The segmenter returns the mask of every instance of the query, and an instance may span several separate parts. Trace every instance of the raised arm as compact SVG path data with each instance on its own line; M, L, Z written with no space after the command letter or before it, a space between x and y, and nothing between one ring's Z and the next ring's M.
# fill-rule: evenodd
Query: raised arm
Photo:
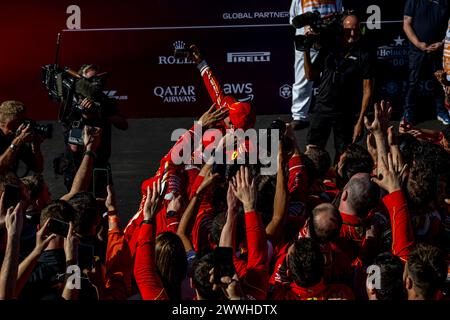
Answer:
M39 230L36 234L36 243L35 247L31 253L20 263L18 270L17 285L16 290L18 296L25 285L33 271L37 263L37 262L43 251L47 246L56 236L55 234L48 235L48 228L49 220L47 220L43 226Z
M75 283L71 283L73 272L68 272L74 270L74 266L78 266L78 253L79 239L77 235L75 234L73 222L69 222L69 230L66 238L64 238L64 249L67 269L66 273L65 286L63 290L62 297L66 300L78 300L80 288L76 286L77 279Z
M228 205L226 222L222 230L220 238L219 246L224 247L229 247L233 248L233 252L237 251L236 250L236 220L238 212L238 200L235 195L233 191L233 186L231 181L228 186L227 199L227 205Z
M409 215L406 199L401 189L401 179L408 165L400 165L390 152L387 157L387 161L383 160L378 164L380 177L378 178L372 178L372 181L388 192L389 194L384 197L383 201L389 212L392 231L392 253L398 256L403 260L407 260L409 252L414 243L414 236L410 218Z
M142 296L143 300L164 300L168 298L161 280L156 271L155 243L156 239L156 214L161 203L160 190L160 181L158 181L153 183L153 189L147 188L147 195L144 207L144 219L140 227L134 267L134 273L137 285Z
M85 126L84 129L84 140L85 150L81 164L76 174L70 191L59 199L63 200L68 201L76 194L88 190L91 181L93 169L94 159L96 156L95 152L100 144L100 139L101 129Z
M276 183L276 188L274 200L274 210L272 219L266 228L266 234L268 239L275 243L281 234L287 217L288 200L289 198L288 182L285 175L285 170L287 166L285 153L281 142L280 140L278 151L278 163Z
M256 212L256 187L254 179L250 175L248 167L241 167L236 176L236 185L232 184L233 191L238 199L242 202L244 208L248 251L247 270L245 277L246 286L253 294L258 299L265 299L267 295L268 279L269 275L268 270L268 251L267 240L265 231L260 214Z
M18 131L20 132L17 136L12 142L10 146L6 149L2 155L0 155L0 171L6 171L10 170L17 157L18 150L24 145L22 144L33 141L33 133L30 124L26 125L23 124L19 126Z
M189 237L191 233L197 212L198 212L201 201L203 195L210 187L218 177L218 174L211 174L212 166L207 163L202 168L194 183L194 187L198 184L198 188L191 197L189 204L185 210L183 214L178 227L177 234L181 239L185 248L186 252L193 250L193 247Z
M19 259L20 236L22 229L23 221L22 202L18 203L15 208L11 207L6 210L3 206L3 194L1 203L0 214L4 216L7 235L7 240L6 249L0 273L0 300L8 300L15 299L17 296L16 288L18 269Z
M381 104L375 103L374 108L374 121L370 123L366 115L364 118L364 122L367 129L374 137L375 139L377 154L377 159L376 163L379 164L383 162L387 163L388 144L387 139L387 133L388 125L390 117L392 110L391 106L389 102L382 101Z

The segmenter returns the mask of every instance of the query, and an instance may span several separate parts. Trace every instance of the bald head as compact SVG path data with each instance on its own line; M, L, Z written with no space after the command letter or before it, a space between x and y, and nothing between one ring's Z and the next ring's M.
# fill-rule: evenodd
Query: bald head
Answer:
M327 243L329 242L339 235L340 230L342 223L342 219L340 213L336 207L330 204L326 203L325 204L321 204L315 207L312 212L312 224L310 230L311 237L322 243Z
M343 24L345 39L345 43L350 44L352 44L358 40L360 36L360 31L359 20L357 16L353 15L350 15L344 18Z
M365 217L368 213L376 204L378 200L379 196L379 190L378 186L371 181L371 176L367 173L357 173L352 177L344 188L344 192L346 192L346 199L348 207L360 217Z

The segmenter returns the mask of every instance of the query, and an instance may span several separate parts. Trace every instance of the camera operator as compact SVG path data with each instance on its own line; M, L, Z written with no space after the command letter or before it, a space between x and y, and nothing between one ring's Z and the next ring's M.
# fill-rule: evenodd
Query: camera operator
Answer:
M81 162L83 156L82 147L69 142L69 136L75 123L79 124L79 129L85 125L102 129L102 140L95 156L94 168L110 168L109 161L111 153L111 125L121 130L128 130L128 121L119 114L115 100L106 96L102 91L104 84L104 75L99 74L98 66L90 64L82 66L79 72L81 79L76 82L76 92L73 97L73 104L77 105L76 111L72 111L70 118L72 121L68 127L66 123L65 138L66 150L65 157L68 162L68 166L64 172L66 189L70 190L75 174Z
M343 30L338 36L335 44L322 49L315 63L311 63L311 56L309 51L305 50L305 74L309 80L320 78L319 92L316 98L316 104L307 138L307 145L315 145L325 148L328 138L333 127L336 155L335 159L339 159L346 145L359 140L362 134L364 117L373 93L373 71L374 63L371 53L366 49L360 34L360 24L358 18L354 15L348 15L342 20ZM357 120L354 116L359 113Z
M295 82L292 89L292 106L291 110L293 120L290 125L296 130L305 128L309 126L309 111L311 102L313 95L313 82L306 78L304 70L304 56L302 52L295 50L295 60L294 64L295 78ZM342 0L316 0L312 1L296 0L292 0L290 11L290 24L294 26L293 19L299 15L309 12L318 11L322 17L334 13L342 11ZM311 26L307 25L303 28L298 28L296 31L296 35L303 35L306 33L311 32ZM313 48L310 52L312 61L314 62L320 51Z
M35 131L30 123L25 124L26 116L26 107L22 102L9 100L11 101L4 101L0 106L0 172L11 171L17 173L18 166L20 160L26 164L28 168L37 173L42 173L43 169L43 157L41 151L40 146L44 139L42 136Z

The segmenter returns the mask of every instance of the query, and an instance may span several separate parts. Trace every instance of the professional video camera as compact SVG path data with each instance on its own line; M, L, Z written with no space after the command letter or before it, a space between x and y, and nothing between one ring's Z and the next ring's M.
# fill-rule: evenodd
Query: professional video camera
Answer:
M76 72L68 68L61 69L57 65L52 64L42 66L42 82L49 93L50 98L55 101L70 103L82 113L98 111L102 103L106 101L108 98L103 92L104 85L106 81L107 74L105 73L89 78L85 78L81 76ZM89 111L84 108L78 103L73 103L73 99L74 95L84 98L87 98L93 102L93 108Z
M74 121L79 121L82 114L93 113L97 113L101 112L102 106L106 103L112 103L111 99L103 93L103 90L108 74L104 73L88 78L83 77L77 72L66 67L62 69L58 64L60 41L61 35L58 33L55 63L42 66L42 82L44 86L48 91L50 99L62 103L60 111L59 120L69 126ZM92 103L92 107L88 109L81 106L81 102L84 98L88 98Z
M296 50L301 51L306 51L314 46L319 48L319 49L327 46L331 46L335 45L337 40L343 33L342 20L345 14L341 13L335 13L322 18L318 11L308 12L297 16L293 18L292 23L293 26L298 29L303 28L306 26L310 26L314 34L306 35L295 35L295 42Z

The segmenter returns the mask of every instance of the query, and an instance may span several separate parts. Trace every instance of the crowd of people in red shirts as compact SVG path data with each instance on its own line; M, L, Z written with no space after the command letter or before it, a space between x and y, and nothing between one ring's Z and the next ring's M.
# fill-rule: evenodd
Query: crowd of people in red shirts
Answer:
M347 147L337 163L333 165L327 150L314 146L301 150L293 130L288 123L276 151L277 170L275 175L261 175L262 164L223 165L223 173L213 159L204 159L201 150L191 150L192 159L202 158L202 165L175 163L173 151L194 137L194 130L187 131L161 161L156 174L141 184L142 199L137 213L128 221L120 221L113 185L109 185L106 199L96 199L88 190L91 183L94 158L101 139L101 131L85 128L84 141L85 152L69 193L52 202L41 174L20 179L10 172L0 174L0 250L1 254L0 299L46 300L50 299L87 300L135 299L154 300L383 300L449 299L448 266L450 255L450 128L438 133L401 126L398 134L390 124L391 107L388 102L375 103L373 120L366 119L367 145L352 144ZM249 129L255 125L255 116L250 105L224 95L211 70L204 60L198 60L198 66L208 90L215 104L197 120L203 130L212 129L224 133L227 128ZM8 207L4 195L7 185L19 186L22 200L14 207ZM69 223L69 228L62 235L52 231L51 220ZM226 134L215 147L217 151L235 143L232 135ZM247 152L252 145L236 146L234 159Z

